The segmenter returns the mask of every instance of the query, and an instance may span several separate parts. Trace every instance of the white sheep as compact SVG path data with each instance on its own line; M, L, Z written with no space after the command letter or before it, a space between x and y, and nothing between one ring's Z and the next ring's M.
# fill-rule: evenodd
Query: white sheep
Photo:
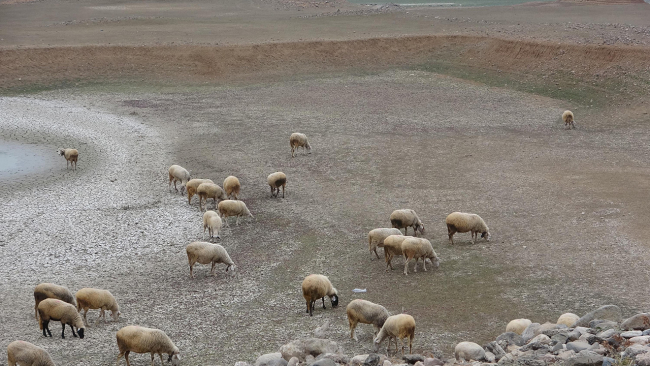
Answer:
M200 209L203 210L203 201L205 201L206 208L207 210L207 200L211 197L214 201L215 207L216 209L218 200L226 200L226 195L223 189L217 185L213 183L205 182L207 183L201 183L197 188L196 193L198 194L200 201Z
M474 244L479 233L481 233L481 237L486 239L486 241L490 241L490 236L489 229L484 220L479 216L475 214L458 212L453 212L447 216L446 221L449 239L452 245L454 244L453 237L456 232L464 233L467 232L471 232L472 240Z
M122 328L116 332L116 336L119 352L116 365L119 365L120 358L124 356L126 360L127 366L130 366L129 357L129 352L140 353L151 353L151 365L154 366L154 361L155 353L159 355L162 365L163 363L162 353L168 354L168 362L171 362L173 366L179 365L181 359L179 350L165 333L158 329L147 328L138 326L131 325Z
M565 128L575 128L574 121L574 117L573 113L569 110L565 110L562 115L562 119L565 123Z
M39 328L43 330L43 336L47 336L45 331L52 337L49 327L50 320L60 321L62 325L62 338L65 338L65 328L66 324L69 325L72 330L73 336L76 337L79 333L79 338L83 339L84 335L85 325L81 316L75 306L63 301L56 299L49 298L40 302L38 306L39 322ZM77 329L77 334L75 331L75 326Z
M371 254L374 252L378 260L379 258L377 251L377 247L384 247L384 241L388 236L393 235L400 235L402 234L400 230L395 228L377 228L372 230L368 233L368 237L369 247Z
M385 307L382 306L363 299L356 299L347 304L346 311L350 327L351 333L350 337L356 341L359 341L355 334L355 329L358 323L368 324L372 324L375 330L374 335L377 335L386 320L389 316L389 314Z
M310 155L311 153L311 147L305 134L301 133L292 133L290 137L290 142L292 157L295 157L295 151L296 151L298 147L302 147L306 149Z
M399 234L401 235L391 235L387 237L384 241L384 252L386 264L386 271L388 271L390 266L391 271L393 269L392 264L392 260L394 256L403 255L401 247L402 242L407 238L411 238L413 236L406 236Z
M312 317L316 299L322 299L323 305L323 309L325 309L325 296L329 297L333 308L338 306L338 291L333 286L326 276L318 274L311 274L304 279L302 283L302 288L303 296L306 301L307 311Z
M44 349L26 341L17 340L17 341L12 342L7 346L8 366L55 366L55 364L48 353Z
M88 324L86 315L89 309L100 309L100 314L95 323L102 317L106 323L105 312L106 310L110 310L114 321L117 322L120 315L119 306L113 295L107 290L91 288L82 288L76 292L77 310L79 311L84 310L83 318L86 324Z
M398 348L397 343L398 339L402 345L402 338L403 339L408 338L409 352L410 354L412 351L412 342L414 337L415 327L415 320L411 315L405 314L399 314L397 315L389 316L386 320L380 331L374 339L374 352L378 351L380 345L384 339L389 338L388 346L390 346L390 341L392 338L395 342L397 352ZM404 354L404 344L402 346L402 354Z
M222 226L222 221L218 213L214 211L209 210L204 213L203 218L203 239L205 236L205 231L207 227L208 232L211 239L215 237L220 239L219 233Z
M408 227L413 227L414 231L414 236L417 236L418 230L422 235L425 231L424 226L417 215L414 210L410 209L399 209L392 212L390 216L390 220L393 228L400 229L404 227L405 231L404 235L407 235L407 231Z
M76 307L77 305L75 298L69 289L66 287L50 283L40 283L34 288L35 310L35 318L38 318L38 307L40 302L48 298L52 298L61 300L66 302Z
M225 178L223 184L223 188L227 197L227 198L237 200L240 193L241 185L237 177L233 176L229 176Z
M226 226L230 226L227 220L227 217L233 216L237 217L236 224L239 225L239 217L244 216L248 216L253 217L246 205L243 201L231 200L225 200L218 203L218 210L221 218L224 219L225 217L225 222Z
M521 335L524 331L532 322L531 320L523 318L519 319L515 319L509 322L506 327L506 332L513 332L519 335Z
M193 271L193 267L197 262L201 264L207 264L211 263L212 265L210 273L214 276L215 266L218 263L223 263L227 265L226 272L230 269L235 270L235 266L234 263L223 246L206 242L200 242L196 241L189 244L186 248L190 270L190 274L191 278L194 278Z
M192 197L197 193L198 186L199 186L203 183L214 183L212 180L208 179L199 179L195 178L188 181L186 185L185 185L188 196L188 204L191 204Z
M284 199L285 192L285 188L287 181L286 175L282 172L276 172L271 174L267 177L267 181L271 189L272 197L278 197L281 186L282 187L283 197Z
M186 169L178 165L171 165L168 170L169 180L169 189L171 192L171 185L173 180L175 192L180 192L176 186L177 182L181 182L181 188L180 193L182 194L185 186L191 180L190 173Z
M402 241L401 248L404 258L405 256L404 274L408 276L408 264L411 259L415 259L416 261L414 268L415 273L417 270L417 263L418 259L422 258L424 271L427 271L426 266L426 260L430 260L435 268L439 267L439 259L432 246L429 240L422 238L411 237Z
M69 148L62 148L57 151L57 152L60 156L64 156L66 160L66 170L68 169L68 165L69 163L72 168L73 166L73 170L76 170L77 163L78 157L79 154L77 149Z

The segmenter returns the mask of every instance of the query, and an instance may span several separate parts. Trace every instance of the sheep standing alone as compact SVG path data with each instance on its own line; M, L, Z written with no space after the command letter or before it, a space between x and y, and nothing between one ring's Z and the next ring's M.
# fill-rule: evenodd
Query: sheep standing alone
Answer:
M463 233L471 231L472 243L474 244L479 233L481 233L481 237L486 239L486 242L490 240L489 228L487 226L484 220L479 216L475 214L458 212L453 212L447 216L446 221L449 239L452 245L454 244L453 239L454 234L457 232Z
M306 301L307 311L312 317L316 299L322 299L323 305L323 309L326 309L325 304L325 296L329 297L333 308L338 306L338 291L334 288L329 280L326 276L317 274L311 274L304 279L302 283L302 288L303 296Z
M310 155L311 153L311 147L305 134L301 133L293 133L290 137L290 144L291 148L292 158L295 157L295 151L296 151L298 147L302 147L306 149Z
M203 239L205 236L205 231L207 227L208 232L211 239L215 237L220 239L219 232L222 226L222 221L217 212L213 211L206 211L203 216ZM216 231L216 236L215 234Z
M8 366L14 366L18 365L23 366L55 366L55 364L48 353L44 349L26 341L17 340L9 344L7 348Z
M228 176L223 183L224 190L227 198L237 200L241 189L241 185L238 179L234 176Z
M177 182L181 182L181 189L180 193L182 194L185 186L191 180L190 173L186 169L178 165L171 165L168 170L169 180L169 189L171 192L171 184L173 180L175 192L180 192L176 186Z
M47 337L46 332L52 337L49 327L49 320L60 321L62 325L62 338L65 338L65 328L66 324L69 325L72 330L73 336L76 337L79 333L79 338L83 339L84 335L85 325L81 316L75 306L58 299L50 299L52 298L41 301L38 306L39 322L39 328L43 330L43 335ZM77 330L76 334L74 329L76 326Z
M415 321L413 317L407 314L399 314L388 317L378 334L374 339L374 351L377 352L381 343L388 337L389 339L388 346L392 338L395 341L396 353L398 349L397 342L398 339L402 343L402 339L408 338L409 352L410 354L412 351L412 342L414 337L415 325ZM404 346L402 345L402 354L404 354Z
M219 202L218 207L219 214L222 219L226 218L225 222L227 227L228 225L227 217L233 216L237 216L236 223L239 226L239 217L244 216L248 216L253 217L246 205L243 201L230 200L226 200Z
M412 236L406 236L399 234L401 235L391 235L387 237L384 241L384 252L386 264L386 271L388 271L388 268L393 269L392 264L392 260L394 256L403 255L401 247L402 242L407 238L412 238Z
M212 180L208 179L199 179L195 178L188 181L186 185L186 189L188 196L188 204L191 204L192 197L197 193L198 186L199 186L203 183L214 183Z
M159 355L162 364L164 365L162 354L168 354L168 363L170 360L173 366L179 365L180 358L180 354L179 350L165 333L158 329L147 328L138 326L131 325L122 328L116 332L116 336L119 352L116 365L119 365L120 358L124 356L126 360L127 366L130 366L129 357L129 352L142 353L151 353L151 362L153 366L155 354Z
M384 241L388 236L393 235L402 235L401 230L394 228L377 228L372 230L368 233L368 237L369 247L371 254L374 252L378 260L379 258L377 251L377 247L384 247Z
M67 287L57 285L50 283L41 283L34 288L35 308L35 318L38 318L38 307L40 302L48 298L52 298L61 300L66 302L76 307L77 305L75 298L71 292Z
M389 315L388 311L382 306L363 299L356 299L347 304L346 311L350 327L351 333L350 337L356 341L359 341L355 334L355 329L358 323L368 324L372 324L375 330L375 336L379 332Z
M271 174L267 177L267 181L271 189L272 197L278 197L281 186L282 187L283 199L285 195L285 188L287 180L286 175L282 172L276 172Z
M405 231L404 235L407 235L407 231L408 227L413 227L414 231L414 236L417 236L418 230L422 235L425 231L424 226L417 215L414 210L410 209L399 209L392 212L390 216L390 220L393 228L400 229L404 227Z
M216 209L218 200L224 200L227 198L225 193L223 189L217 185L213 183L205 182L207 183L201 183L197 188L196 193L198 194L200 201L200 209L203 210L203 201L205 200L206 208L207 210L207 200L211 197L214 201L215 207Z
M65 149L60 149L57 151L60 156L64 156L66 160L66 171L68 168L68 164L76 171L77 162L79 153L77 149L69 148L63 148Z
M575 128L574 121L574 117L573 113L569 110L563 111L562 118L565 123L565 128Z
M119 307L115 298L109 291L100 289L90 288L81 288L75 295L77 303L77 310L79 311L84 310L83 318L86 324L88 324L86 315L89 309L101 309L100 314L95 323L102 317L106 323L105 312L106 310L110 310L114 321L117 322L120 314Z
M212 263L211 274L214 275L215 265L218 263L223 263L227 265L226 272L230 269L235 269L234 263L225 249L221 245L204 242L191 242L186 248L190 270L190 274L191 278L194 278L193 271L193 267L196 263L207 264Z
M424 271L427 271L426 266L426 260L430 259L435 268L439 267L439 259L432 246L432 245L428 239L411 237L404 240L401 245L402 252L406 260L404 266L404 274L408 276L408 264L410 260L415 258L416 262L414 268L415 273L417 270L417 263L418 259L422 258Z

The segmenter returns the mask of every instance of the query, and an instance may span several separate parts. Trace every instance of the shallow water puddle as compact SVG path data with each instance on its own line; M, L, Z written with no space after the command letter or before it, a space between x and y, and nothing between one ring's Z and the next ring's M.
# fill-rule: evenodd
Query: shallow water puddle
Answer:
M55 161L56 153L53 149L48 149L47 147L0 140L0 180L6 179L42 171L52 166Z

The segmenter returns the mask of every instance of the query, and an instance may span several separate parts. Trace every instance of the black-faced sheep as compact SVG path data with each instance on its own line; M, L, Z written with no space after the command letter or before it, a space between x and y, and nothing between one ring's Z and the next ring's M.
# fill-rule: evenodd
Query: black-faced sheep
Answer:
M390 266L391 271L393 269L392 264L392 260L394 256L403 254L401 247L402 242L407 238L413 238L410 236L406 236L399 234L401 235L391 235L387 237L384 241L384 252L386 264L386 271L388 271Z
M271 174L267 177L267 181L271 189L272 197L278 197L280 189L282 186L283 198L284 198L285 187L287 182L287 176L282 172L276 172Z
M417 236L418 230L422 235L425 231L424 226L417 215L414 210L410 209L399 209L392 212L390 216L390 220L393 228L397 228L400 229L404 227L405 231L404 235L407 235L407 231L408 227L413 227L414 231L414 236Z
M181 188L180 193L182 194L185 186L191 180L190 173L186 169L178 165L173 165L168 168L169 182L169 189L171 192L171 185L173 180L175 192L180 192L176 186L177 182L181 182Z
M85 310L84 311L83 317L86 324L88 324L86 315L89 309L100 309L100 314L95 323L101 318L106 322L105 313L106 310L110 310L114 321L117 322L118 318L121 313L119 310L119 306L115 298L109 291L100 289L90 288L81 288L75 295L77 303L77 311Z
M458 212L453 212L447 216L446 221L449 239L452 245L454 244L453 237L456 232L464 233L467 232L471 232L472 240L474 244L479 233L481 233L481 237L486 239L486 241L490 241L490 236L489 229L483 219L479 216L475 214Z
M207 210L207 199L212 198L214 201L215 207L216 209L218 200L226 200L226 195L223 189L217 185L213 183L206 182L199 185L196 191L199 197L200 201L200 209L203 210L203 201L205 201L206 208Z
M396 353L398 349L397 340L402 344L402 339L408 338L409 352L410 354L412 350L412 342L414 337L415 325L415 321L413 317L407 314L399 314L388 317L378 334L374 339L374 351L377 352L381 343L382 343L384 339L389 338L389 346L391 338L395 341ZM404 353L404 345L402 345L402 355Z
M208 179L196 179L196 178L188 181L186 185L185 185L188 196L188 204L191 204L192 197L196 194L197 189L200 184L205 183L214 183L212 180Z
M385 307L382 306L363 299L356 299L347 304L346 311L350 327L351 333L350 337L358 342L358 339L355 334L355 329L358 323L368 324L372 324L375 330L374 335L377 335L386 320L389 316L389 314Z
M206 242L191 242L186 248L190 270L190 274L191 278L194 278L193 271L193 267L196 263L207 264L211 263L212 265L210 273L214 276L215 266L218 263L223 263L227 265L226 272L230 269L234 270L235 268L234 263L223 246Z
M227 198L231 199L238 200L241 188L241 185L238 179L234 176L229 176L225 178L223 184L223 188L227 197Z
M574 117L573 113L569 110L565 110L562 115L562 119L565 123L565 128L575 128L574 121Z
M8 366L55 366L55 364L48 353L44 349L26 341L17 340L9 344L7 348Z
M377 251L377 247L384 247L384 241L388 236L393 235L402 235L401 230L394 228L377 228L372 230L368 233L368 237L369 247L371 254L374 252L378 260L379 258Z
M416 261L414 268L415 273L417 270L417 261L422 257L424 271L427 271L426 266L426 260L430 260L435 268L439 267L439 259L432 246L432 245L428 239L411 237L404 240L401 245L402 252L405 258L404 270L404 274L408 276L408 264L411 259L415 259Z
M219 233L222 226L222 221L217 212L213 211L206 211L203 216L203 239L205 236L205 231L207 227L210 239L215 237L220 239Z
M290 137L290 142L292 157L295 157L295 152L299 146L305 148L311 155L311 147L305 134L301 133L293 133Z
M334 288L329 280L326 276L317 274L311 274L304 279L302 283L302 288L303 296L306 301L307 311L312 317L316 299L322 299L323 305L323 309L325 309L325 296L329 297L333 308L338 306L338 291Z
M41 283L34 288L35 310L35 318L38 318L38 307L40 302L48 298L52 298L61 300L66 302L76 307L77 304L75 298L69 289L66 287L50 283Z
M66 160L66 170L68 169L68 165L69 163L72 168L73 166L73 170L76 170L77 163L78 157L79 154L77 149L69 148L62 148L57 151L60 156L64 156Z
M159 355L162 365L163 363L162 353L168 354L168 362L171 362L173 366L179 365L180 361L180 354L179 350L165 333L158 329L147 328L138 326L131 325L121 328L116 334L117 344L120 352L118 356L116 366L123 355L126 360L127 366L130 366L129 357L129 352L140 353L151 353L151 365L154 366L154 361L155 353Z
M81 316L75 306L58 299L50 299L52 298L41 301L38 306L39 322L39 328L43 330L43 335L47 337L46 332L52 337L49 327L49 320L60 321L62 325L62 338L65 338L65 328L66 324L69 325L72 330L73 336L76 337L79 333L79 338L83 339L84 335L85 325ZM75 326L77 329L77 334L75 331Z
M221 218L224 219L226 226L230 226L227 220L228 217L233 216L237 217L236 224L239 225L239 218L243 216L248 216L253 217L246 205L243 201L231 200L225 200L218 203L218 210Z

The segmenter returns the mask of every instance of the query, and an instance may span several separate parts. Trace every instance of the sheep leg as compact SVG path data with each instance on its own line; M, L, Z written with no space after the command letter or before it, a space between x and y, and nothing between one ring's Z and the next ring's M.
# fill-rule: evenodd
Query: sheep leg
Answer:
M284 185L282 186L283 198L285 197L285 187ZM278 189L278 195L279 193L279 187Z
M322 301L323 309L326 309L325 303L325 299L323 296Z
M310 300L307 300L306 303L306 313L310 313Z
M73 335L73 337L77 337L77 333L76 335L74 328L72 324L70 324L70 327L72 331Z
M151 366L154 366L154 361L155 353L153 352L151 352Z
M214 277L215 273L215 268L216 262L212 262L211 271L210 270L211 275L213 275Z
M62 324L62 337L64 340L65 336L65 325L67 324L63 323Z
M475 244L476 240L477 235L478 237L478 232L476 232L472 231L472 244Z
M46 330L50 337L52 337L52 335L49 329L49 320L44 320L42 321L43 329L43 336L47 337L46 332Z
M195 278L193 274L193 267L194 263L190 263L190 274L191 278Z
M236 225L239 226L239 220L240 216L238 214L236 217Z
M274 189L271 185L270 187L271 191L271 197L274 197Z
M407 275L408 275L408 262L410 261L411 257L410 257L406 259L404 267L404 274Z
M161 361L161 365L164 365L162 354L162 353L157 354L159 355Z
M358 341L358 339L355 334L355 329L357 325L357 321L352 319L349 319L349 324L351 332L351 336L350 337L356 341Z
M130 366L129 357L129 353L131 352L127 350L124 355L125 357L125 361L126 359L127 366Z
M427 271L426 266L426 262L427 258L423 258L423 268L425 272Z
M83 315L85 324L88 324L86 314L87 316L88 309L86 308Z

